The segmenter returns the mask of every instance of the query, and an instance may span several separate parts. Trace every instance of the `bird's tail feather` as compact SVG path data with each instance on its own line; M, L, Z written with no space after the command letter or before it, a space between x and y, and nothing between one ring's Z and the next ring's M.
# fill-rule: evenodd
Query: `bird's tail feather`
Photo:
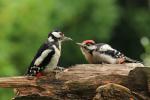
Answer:
M135 60L132 59L128 57L125 57L125 62L130 63L142 63L142 62Z

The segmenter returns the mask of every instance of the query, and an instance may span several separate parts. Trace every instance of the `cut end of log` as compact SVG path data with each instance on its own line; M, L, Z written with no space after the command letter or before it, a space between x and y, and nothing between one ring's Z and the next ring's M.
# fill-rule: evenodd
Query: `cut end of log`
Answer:
M136 100L137 98L132 95L131 91L127 88L121 85L116 84L112 83L110 83L105 85L104 85L97 88L97 93L93 100Z

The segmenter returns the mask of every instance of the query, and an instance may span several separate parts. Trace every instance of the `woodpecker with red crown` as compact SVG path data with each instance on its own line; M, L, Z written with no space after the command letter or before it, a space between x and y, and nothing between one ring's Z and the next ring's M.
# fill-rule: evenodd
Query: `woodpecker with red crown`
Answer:
M68 40L72 40L71 38L65 37L63 32L56 30L50 33L49 34L47 39L41 46L37 52L29 67L27 72L26 75L31 76L36 76L38 77L43 75L43 73L47 73L52 70L53 70L58 67L57 66L61 53L61 42L64 41Z
M115 64L130 63L138 63L140 62L127 57L123 54L117 50L112 48L109 44L104 43L100 43L96 44L95 41L91 40L86 40L81 43L77 43L80 47L83 54L88 62L92 64L99 64L103 63L110 64Z

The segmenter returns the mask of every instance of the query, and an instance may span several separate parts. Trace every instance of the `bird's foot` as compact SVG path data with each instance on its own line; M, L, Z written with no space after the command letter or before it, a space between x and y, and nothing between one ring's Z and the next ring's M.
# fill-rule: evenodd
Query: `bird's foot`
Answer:
M56 80L57 79L61 76L61 72L62 72L66 69L62 67L57 67L54 69L55 75Z
M34 76L30 76L28 75L26 76L28 80L32 80L36 78Z
M120 58L117 60L117 64L124 64L125 63L125 59L124 58Z
M61 67L57 67L53 70L56 71L61 72L65 70L65 68Z

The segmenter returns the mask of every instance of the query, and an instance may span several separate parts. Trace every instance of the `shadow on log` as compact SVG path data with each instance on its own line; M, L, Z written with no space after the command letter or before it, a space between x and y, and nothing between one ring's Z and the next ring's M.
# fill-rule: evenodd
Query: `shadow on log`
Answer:
M150 68L146 67L144 67L140 64L130 63L132 64L102 64L104 65L98 64L86 64L73 66L69 68L64 71L57 74L53 72L46 76L41 77L37 79L37 78L30 79L27 77L22 76L18 77L0 78L0 87L7 88L17 88L18 92L20 93L16 96L15 96L13 100L67 100L150 100L150 94L149 96L150 90Z

